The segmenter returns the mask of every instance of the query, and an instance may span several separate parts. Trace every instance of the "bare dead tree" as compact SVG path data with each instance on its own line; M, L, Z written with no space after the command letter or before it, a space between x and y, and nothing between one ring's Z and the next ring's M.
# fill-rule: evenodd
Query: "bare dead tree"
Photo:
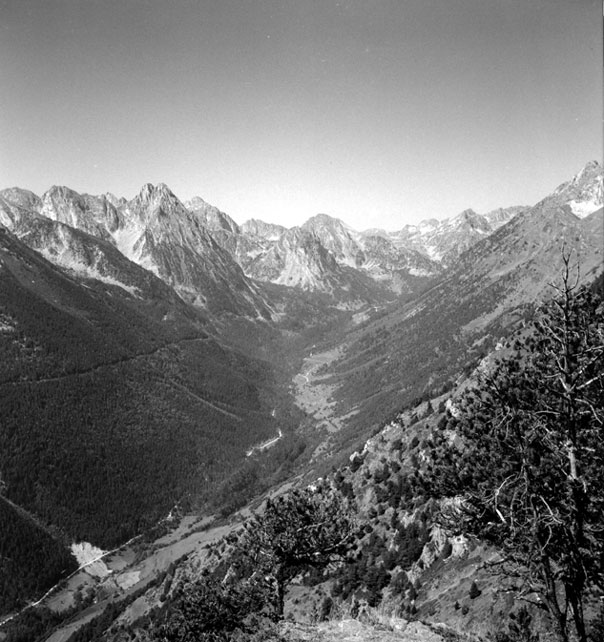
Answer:
M495 544L502 553L497 568L515 580L519 596L547 610L552 616L559 640L567 642L571 620L580 642L587 642L584 608L590 589L604 594L604 318L602 301L586 287L579 286L578 274L573 276L569 256L564 255L564 271L554 299L540 307L526 337L516 343L514 356L501 360L490 374L483 375L478 385L464 394L455 414L435 436L430 463L421 483L433 497L460 497L447 514L447 525ZM449 437L451 429L460 437L460 448L451 447Z

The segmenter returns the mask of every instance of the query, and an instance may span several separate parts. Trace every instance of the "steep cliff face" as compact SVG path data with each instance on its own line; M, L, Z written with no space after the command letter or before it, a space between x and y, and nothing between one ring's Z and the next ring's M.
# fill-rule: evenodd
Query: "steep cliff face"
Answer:
M257 286L248 279L229 253L212 236L210 229L222 230L226 235L237 231L237 225L215 208L196 200L198 211L189 211L163 183L156 186L147 183L133 200L127 201L113 197L81 195L65 187L53 187L40 198L22 190L5 190L0 196L0 222L57 264L87 273L92 277L117 278L116 273L125 270L124 258L150 272L173 288L185 300L215 313L227 312L254 318L270 316L270 310ZM112 245L117 253L107 246Z
M356 268L361 267L365 262L366 258L362 249L352 236L354 232L338 219L329 216L325 214L319 214L304 222L303 229L310 231L319 239L321 243L335 258L339 264L346 265Z
M42 205L41 199L32 192L17 187L5 189L0 192L0 223L9 229L20 222L23 217L28 217L39 213Z
M112 234L123 225L123 218L119 216L118 211L114 205L104 196L81 195L66 187L54 186L42 196L42 205L40 209L40 214L50 219L55 220L103 239L110 240Z
M553 194L544 199L548 206L559 205L567 205L573 213L580 218L584 218L603 207L604 200L603 193L603 172L601 164L594 160L587 163L582 170L575 175L571 180L560 185Z

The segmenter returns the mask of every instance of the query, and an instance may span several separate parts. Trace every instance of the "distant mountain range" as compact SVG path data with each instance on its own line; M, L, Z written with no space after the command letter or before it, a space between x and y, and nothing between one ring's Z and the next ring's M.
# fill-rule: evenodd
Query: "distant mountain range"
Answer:
M445 221L430 220L392 232L377 230L355 231L339 220L322 213L291 229L253 219L241 225L199 197L183 203L166 185L145 185L133 199L79 194L66 187L53 187L40 197L19 187L0 191L0 493L52 529L39 537L42 547L54 531L109 547L153 524L177 502L227 498L232 508L271 475L244 455L255 445L280 436L275 450L265 456L282 475L316 458L346 452L404 404L451 389L502 337L511 332L559 274L562 252L572 252L586 282L602 272L604 253L602 166L594 161L534 206L504 208L481 215L469 209ZM315 412L305 408L290 394L294 376L310 385L305 360L323 354ZM29 580L1 608L8 610L42 587ZM13 514L15 529L26 531L31 527ZM339 421L323 428L331 414Z
M602 166L592 161L569 182L565 183L534 206L506 212L501 218L514 214L510 220L483 236L455 258L430 289L410 301L394 304L377 319L352 333L341 345L340 358L331 368L331 378L324 379L338 390L335 395L348 413L354 412L351 422L365 429L389 407L393 412L397 406L429 393L435 396L452 387L470 365L494 348L500 337L507 335L539 301L551 297L563 270L563 254L570 255L572 264L578 268L581 282L592 282L604 268L604 219L602 207Z
M349 301L366 302L367 277L378 284L384 296L417 291L457 260L461 254L529 208L518 206L502 208L481 215L470 209L445 220L430 219L394 232L374 229L358 233L341 221L324 214L315 215L300 227L289 229L253 219L240 226L227 215L198 197L183 203L164 185L145 185L131 201L108 194L97 196L81 195L65 187L53 187L41 197L17 187L0 191L0 223L56 264L95 278L112 280L131 288L138 279L124 258L150 272L174 288L184 300L214 312L226 312L251 317L270 318L271 305L256 282L267 282L327 293ZM602 167L594 161L548 196L548 203L566 207L580 219L602 206Z
M392 293L413 292L434 276L458 254L508 220L523 208L510 208L482 217L469 210L453 219L440 222L430 221L392 233L380 231L356 232L337 219L322 214L309 219L302 227L289 229L259 221L249 221L240 227L227 215L198 197L184 204L163 184L154 186L147 183L131 201L108 194L98 196L82 195L66 187L52 187L41 197L19 187L0 191L0 223L54 263L79 274L117 284L136 294L150 277L135 269L134 264L167 283L186 301L215 313L226 312L251 318L270 318L271 308L257 282L267 282L327 293L350 302L365 303L374 280L386 298Z
M316 320L320 315L306 296L321 295L320 304L343 310L361 310L366 306L393 305L389 317L405 334L396 345L401 346L412 333L401 319L417 319L421 329L417 342L421 353L428 338L423 336L439 316L440 333L461 350L467 345L468 329L483 331L507 312L540 296L546 283L554 277L563 247L575 250L584 273L595 274L602 261L602 165L592 160L577 174L532 207L516 206L498 209L482 215L469 209L450 219L432 219L391 232L376 229L357 232L340 220L321 213L290 229L256 220L239 225L226 214L198 197L183 204L165 184L145 185L131 201L108 194L97 196L79 194L65 187L52 187L41 197L19 187L0 191L0 224L26 245L74 277L120 288L124 297L140 302L154 300L178 309L182 304L191 305L214 324L227 317L280 325L295 307L299 322L307 313ZM378 398L388 393L389 385L379 376L381 365L364 391L379 388ZM391 353L390 364L414 352L415 347ZM349 358L355 364L367 350L349 349ZM390 356L394 332L389 332L384 348ZM432 360L421 357L427 371ZM399 364L417 378L417 371ZM354 385L349 377L343 387Z

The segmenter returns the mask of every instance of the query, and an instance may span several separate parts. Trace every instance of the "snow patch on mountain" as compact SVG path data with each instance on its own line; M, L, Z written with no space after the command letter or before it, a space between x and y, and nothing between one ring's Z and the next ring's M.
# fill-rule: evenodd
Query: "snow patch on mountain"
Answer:
M561 184L552 194L541 202L547 204L568 205L573 214L580 218L585 218L602 207L604 202L603 175L602 166L596 161L589 161L571 180Z
M572 200L568 203L573 213L580 218L584 218L603 207L602 196L594 195L591 199L582 201Z

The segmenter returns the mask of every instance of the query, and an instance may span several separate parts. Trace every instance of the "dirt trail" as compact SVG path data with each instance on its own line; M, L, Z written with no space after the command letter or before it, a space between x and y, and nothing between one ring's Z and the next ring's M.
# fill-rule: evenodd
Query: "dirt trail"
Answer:
M9 386L14 387L26 384L42 384L52 382L56 382L67 378L81 376L104 369L105 368L147 358L159 353L164 350L189 342L207 341L212 338L208 336L193 338L186 338L173 342L165 344L146 352L105 362L89 368L50 377L41 378L34 380L29 379L0 382L0 388ZM175 381L166 381L167 384L180 390L189 396L215 410L240 422L243 419L238 415L197 394L182 384Z
M167 343L146 352L138 353L134 355L122 357L101 363L91 367L58 375L36 379L23 379L11 380L0 382L0 387L15 386L19 386L25 384L36 384L54 382L69 378L88 374L109 367L126 363L157 354L162 351L187 342L208 341L212 337L204 336L205 337L188 338L184 338L174 342Z

